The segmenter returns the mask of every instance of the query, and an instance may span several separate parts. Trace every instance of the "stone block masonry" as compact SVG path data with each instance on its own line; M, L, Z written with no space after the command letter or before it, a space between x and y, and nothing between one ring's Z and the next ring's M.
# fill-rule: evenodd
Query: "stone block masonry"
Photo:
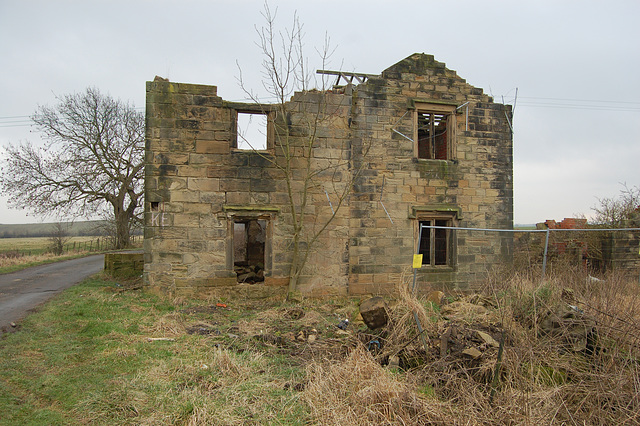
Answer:
M105 253L104 268L105 272L116 278L135 279L139 279L143 272L144 256L141 252L136 251L134 252L125 252Z
M217 87L159 81L147 82L147 106L145 232L145 286L166 295L238 294L238 287L257 294L284 292L291 263L293 212L307 195L304 239L329 222L313 245L298 287L304 294L313 296L393 293L411 266L414 251L423 253L423 266L418 273L419 291L474 288L483 274L474 264L481 256L483 268L504 261L512 252L512 236L495 234L459 241L451 227L513 228L512 136L509 125L511 106L499 104L427 54L414 54L358 85L296 94L281 110L278 106L230 103L217 96ZM239 113L266 116L266 148L258 151L240 148L241 129L237 125ZM282 173L286 164L293 178L289 189ZM314 180L306 195L300 190L309 175ZM304 149L307 141L314 141L311 151ZM241 276L257 280L248 286Z

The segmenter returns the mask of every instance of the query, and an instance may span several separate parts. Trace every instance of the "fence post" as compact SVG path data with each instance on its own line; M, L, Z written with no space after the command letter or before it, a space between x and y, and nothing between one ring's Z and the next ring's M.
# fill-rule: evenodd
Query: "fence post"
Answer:
M414 264L413 273L413 279L412 292L412 296L415 296L416 292L417 271ZM422 234L422 226L423 225L419 224L418 246L415 254L419 254ZM417 321L417 316L416 319Z
M547 229L546 234L544 252L543 261L541 281L544 281L546 274L546 269L548 250L548 245L549 241L550 229Z

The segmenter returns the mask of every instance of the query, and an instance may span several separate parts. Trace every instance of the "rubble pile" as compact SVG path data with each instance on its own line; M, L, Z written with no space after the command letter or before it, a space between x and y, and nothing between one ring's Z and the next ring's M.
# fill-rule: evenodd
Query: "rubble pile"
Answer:
M264 282L264 266L260 263L253 265L241 265L237 264L234 266L234 270L237 276L238 283L245 283L252 284L260 282Z
M465 370L468 375L483 383L491 383L494 369L502 355L501 346L506 350L520 350L525 343L513 333L521 335L524 329L533 330L531 323L521 324L508 318L504 325L505 315L498 308L498 302L488 297L475 294L448 301L441 292L435 292L426 299L428 303L416 305L416 300L400 300L390 308L382 297L376 297L361 302L360 314L368 328L367 332L360 332L359 340L383 365L406 370L427 367L443 371L450 369ZM557 307L540 313L537 330L541 338L561 339L564 344L558 346L556 350L578 352L589 355L597 351L596 322L575 306L561 302Z

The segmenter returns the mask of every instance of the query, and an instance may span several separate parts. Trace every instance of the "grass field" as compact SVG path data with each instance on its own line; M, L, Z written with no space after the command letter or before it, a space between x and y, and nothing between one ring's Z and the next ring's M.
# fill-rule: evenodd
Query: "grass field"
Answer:
M23 252L31 251L35 253L40 253L46 251L51 243L48 237L30 237L28 238L0 238L0 253L8 251L13 251L17 250ZM96 241L98 237L85 236L81 237L70 237L68 240L66 245L72 247L74 242L78 245L81 243L85 243L91 241Z
M9 273L24 269L28 267L65 260L90 254L89 247L94 251L98 248L97 237L74 237L70 238L65 245L65 252L61 255L56 255L50 252L50 247L51 241L46 237L33 237L31 238L12 238L0 239L0 274Z
M256 317L259 312L237 306L217 310L206 305L178 307L141 292L119 292L116 283L94 279L70 289L39 312L26 319L18 332L6 335L0 345L0 424L148 424L246 424L247 419L252 424L304 424L309 417L308 409L299 400L299 392L286 384L297 383L304 374L304 367L277 354L277 350L265 350L266 343L223 335L207 334L198 330L210 327L211 315L218 316L227 330L235 323L239 325ZM196 332L188 332L184 324L188 317L189 327L198 327Z
M0 237L5 238L38 237L50 235L56 228L56 223L31 223L27 224L0 224ZM62 222L63 228L67 231L70 236L93 235L100 235L101 231L106 225L104 221L78 221L74 222Z
M46 237L32 237L30 238L8 238L0 239L0 274L14 272L32 266L64 260L87 255L93 253L109 250L108 241L103 238L93 237L70 237L65 244L65 249L63 255L57 256L50 252L51 241ZM138 235L132 238L133 247L140 247L142 240Z
M0 338L0 424L139 424L170 425L319 424L323 425L434 424L570 424L591 425L636 424L640 423L640 329L638 283L611 275L604 284L588 283L578 274L568 270L564 276L534 283L517 275L489 279L481 295L448 296L449 303L441 308L403 292L389 307L389 325L373 332L358 321L358 299L308 300L294 304L276 300L162 300L141 290L126 290L134 284L95 278L68 290L21 323L17 331ZM345 331L336 326L345 318L352 320ZM545 333L546 325L565 324ZM580 332L592 329L582 342ZM419 335L416 317L425 331ZM499 350L496 340L501 340L505 351Z

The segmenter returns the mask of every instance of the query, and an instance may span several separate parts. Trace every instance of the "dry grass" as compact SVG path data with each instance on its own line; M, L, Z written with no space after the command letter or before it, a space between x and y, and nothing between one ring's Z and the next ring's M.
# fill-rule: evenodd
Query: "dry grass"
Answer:
M59 257L51 253L47 253L34 255L23 255L15 252L11 252L0 255L0 268L10 267L25 264L39 263L42 262L51 261ZM11 254L15 253L15 255Z
M437 309L405 292L389 311L390 325L377 335L384 343L381 351L366 351L362 345L352 351L344 361L327 363L317 361L310 364L305 398L319 424L333 425L416 424L535 424L602 425L640 423L640 287L634 279L616 275L607 276L603 282L589 282L577 271L568 271L561 277L553 277L541 284L516 276L488 281L483 296L466 296L462 301L480 303L487 307L487 314L450 320L441 317ZM499 338L503 329L505 337L504 351L498 365L498 348L484 346L474 339L475 330L483 330ZM578 315L570 317L552 332L544 331L554 314L577 308ZM586 346L576 345L576 329L579 333L586 324L595 326ZM481 348L482 354L477 360L460 353L467 347ZM385 365L392 356L400 356L400 372ZM449 332L447 354L440 354L441 336ZM417 329L416 317L424 329L426 350Z
M157 319L154 324L148 327L143 326L141 331L147 333L148 337L155 338L174 338L180 335L184 335L186 332L184 315L177 313L170 313L162 316Z
M260 424L386 425L434 424L449 425L557 424L576 425L640 424L640 294L637 279L611 275L602 282L587 281L580 272L568 269L563 276L552 276L544 284L515 274L490 278L480 295L466 295L442 310L402 289L397 299L390 302L388 326L373 332L354 322L358 310L354 300L306 301L295 306L280 302L226 301L228 308L216 306L216 301L151 302L151 296L139 291L118 292L112 282L74 288L32 322L22 341L0 346L2 365L0 386L5 386L11 404L4 409L16 423L47 411L46 423L229 425ZM480 331L499 341L504 333L504 351L499 361L499 348L481 339ZM550 331L548 327L560 311L573 313ZM576 330L595 329L585 342L576 338ZM346 332L336 327L344 317L352 321ZM475 358L463 352L472 347L481 353Z
M51 244L50 237L26 237L24 238L0 238L0 252L15 250L18 250L22 252L30 250L44 250ZM65 244L68 245L87 243L91 241L95 241L100 237L92 236L75 236L73 237L69 237Z
M445 423L447 408L435 398L430 398L420 394L415 386L381 366L362 346L357 346L344 361L330 364L311 363L307 370L308 383L304 395L306 402L311 406L314 417L322 424L328 425L391 424L418 424Z
M72 252L66 252L61 256L56 255L48 251L48 239L44 238L32 238L28 239L0 239L1 245L6 248L0 250L0 273L6 273L32 266L64 260L70 258L88 255L93 253L86 250L75 250ZM17 246L9 246L10 240L26 240L21 242L16 242ZM80 241L85 238L90 237L75 237ZM32 250L33 246L33 254L28 254L28 250Z

